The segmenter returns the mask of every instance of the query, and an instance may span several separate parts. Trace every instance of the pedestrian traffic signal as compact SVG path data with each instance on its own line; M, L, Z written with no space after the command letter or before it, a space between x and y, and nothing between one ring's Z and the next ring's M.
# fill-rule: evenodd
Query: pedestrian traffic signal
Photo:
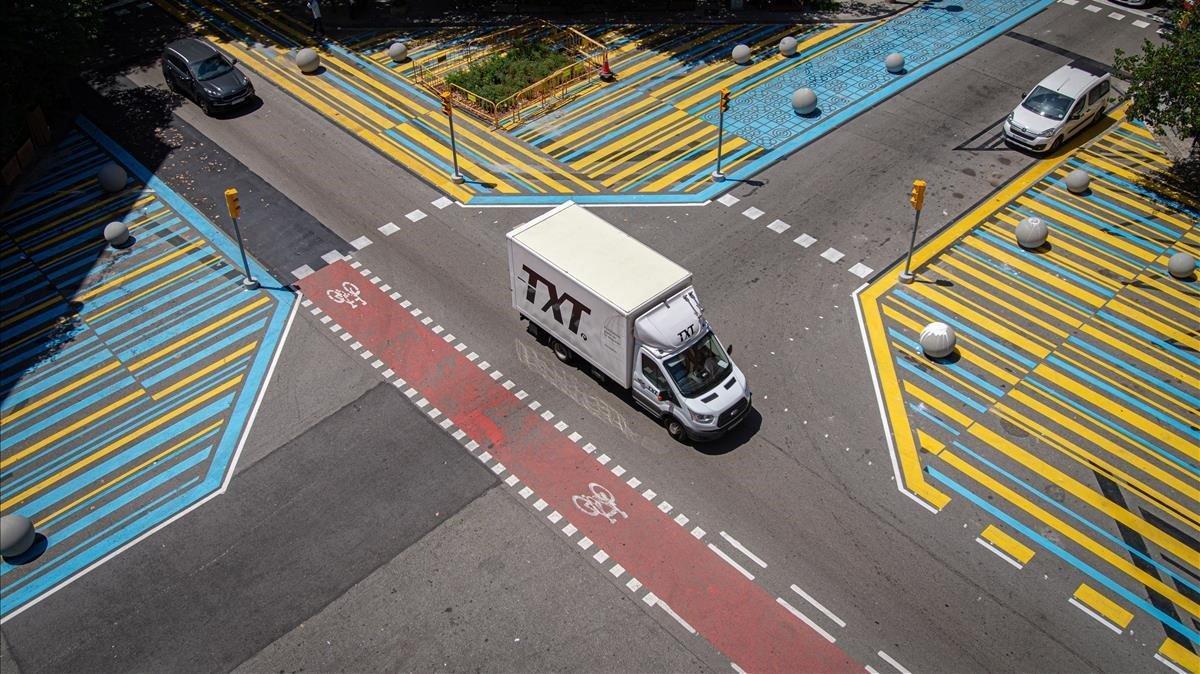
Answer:
M240 217L240 207L238 193L236 188L227 188L224 193L228 210L230 217L235 218Z
M723 89L720 93L719 107L721 112L727 111L729 107L730 93L728 89Z
M448 116L452 116L451 97L450 92L446 91L441 93L442 112Z
M924 197L926 188L926 182L922 180L914 180L910 195L910 203L914 209L918 211L922 210Z

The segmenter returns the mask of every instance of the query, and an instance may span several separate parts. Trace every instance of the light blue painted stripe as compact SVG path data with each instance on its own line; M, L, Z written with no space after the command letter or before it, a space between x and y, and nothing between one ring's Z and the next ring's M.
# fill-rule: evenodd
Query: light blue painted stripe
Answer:
M762 148L749 142L747 144L728 154L723 154L723 167L731 165L746 155ZM711 172L707 168L702 171L687 178L679 182L670 188L670 191L677 192L682 191L702 180L710 178ZM715 162L712 168L715 168Z
M400 75L386 68L382 68L375 62L345 49L333 42L326 42L325 47L331 51L347 59L362 65L364 69L384 77L393 88L400 90L409 97L418 99L422 104L431 107L440 106L440 102L420 87L412 85Z
M903 359L897 359L897 365L908 372L917 376L941 390L951 395L966 405L979 412L986 412L987 406L979 403L972 399L951 386L935 378L911 364Z
M1118 292L1118 289L1107 288L1085 278L1061 265L1047 259L1043 256L1035 253L1022 255L1023 260L1085 288L1105 300L1109 299ZM1003 240L989 232L977 230L970 236L975 236L1001 248L1011 246L1010 242Z
M158 347L171 341L183 335L197 326L216 319L239 308L246 303L247 296L254 298L252 293L242 293L240 297L236 295L227 297L216 303L211 305L204 312L198 312L187 317L187 320L180 322L168 329L159 331L153 335L147 335L141 340L117 353L118 358L124 361L129 361L146 354L153 353Z
M154 300L138 305L138 309L99 325L91 326L106 340L121 343L140 332L161 331L175 325L197 325L213 317L208 313L212 306L222 301L238 301L246 299L244 290L234 282L220 283L202 269L180 280L185 284L169 292L154 295ZM156 312L162 305L170 305L170 314ZM185 263L178 268L185 268ZM116 330L122 331L113 335Z
M997 399L1005 395L1004 389L994 386L980 376L965 368L952 363L944 363L945 367L991 394ZM922 350L918 342L899 331L893 328L888 328L888 332L892 339L901 343L917 354L921 354Z
M571 162L583 155L589 153L600 145L608 145L611 141L619 136L628 135L635 129L643 126L678 109L671 106L657 105L651 112L635 114L615 129L594 139L575 150L557 159L563 162ZM611 160L605 159L600 165L607 163Z
M956 246L954 249L956 253L966 256L1000 274L1006 279L1030 289L1050 296L1068 306L1090 315L1093 309L1080 301L1064 294L1034 277L1025 275L1018 270L1002 262L993 259L964 246Z
M186 271L186 273L167 286L140 298L134 303L98 319L89 317L89 325L100 334L108 333L124 324L139 319L163 305L184 296L193 295L219 295L225 283L232 283L211 266L224 264L225 260L211 250L194 257L189 254L188 259L177 260L147 275L149 282L141 285L145 287L161 282L169 275ZM98 308L85 303L85 315L94 313L101 307L127 298L138 291L127 291L118 295L106 298L106 302ZM177 307L171 305L172 314L179 314L184 305ZM199 264L199 268L187 270L189 264Z
M1158 609L1150 603L1081 560L1036 531L1008 515L948 477L931 465L924 469L937 480L993 516L1037 543L1105 587L1154 617L1162 623L1167 624L1194 641L1200 641L1200 634L1178 620Z
M1014 360L1018 363L1028 368L1032 368L1037 365L1037 361L1022 354L990 338L977 329L975 325L960 321L955 323L955 329L964 335L988 346ZM942 312L926 303L916 296L898 288L892 293L907 303L920 309L929 317L940 316Z
M1173 356L1191 363L1200 367L1200 357L1188 352L1182 345L1173 344L1134 325L1120 318L1106 310L1099 310L1096 315L1105 321L1121 327L1127 332L1134 334L1152 345Z
M411 119L400 113L394 108L352 83L339 76L327 67L318 77L332 82L335 86L374 109L379 113L397 124L407 123Z
M1086 199L1091 202L1110 212L1142 225L1159 233L1173 240L1181 235L1182 231L1156 222L1152 219L1133 212L1103 197L1097 193L1093 192ZM1059 179L1051 176L1046 180L1067 191L1065 179ZM1088 164L1087 171L1094 171L1095 167Z
M1053 202L1047 197L1036 192L1027 193L1037 201L1045 203L1059 212L1065 211L1091 225L1098 231L1129 242L1142 249L1149 249L1148 242L1136 236L1130 236L1127 232L1110 226L1093 218L1089 214L1069 208ZM1067 229L1072 236L1081 240L1087 245L1098 249L1140 270L1147 263L1123 250L1110 245L1090 231L1072 227L1060 222L1053 225L1057 229ZM1024 206L1016 206L1012 209L1023 217L1036 217L1048 219ZM1156 250L1162 247L1156 246Z
M914 404L910 402L907 406L913 411L920 415L925 417L929 420L945 430L956 436L961 433L943 421L931 412L928 409L923 403L919 404Z
M146 387L150 388L155 386L167 379L213 357L217 354L233 345L249 341L252 336L266 326L266 316L257 320L249 321L242 321L245 325L235 330L231 326L229 334L222 332L215 335L221 339L212 339L194 354L186 358L170 363L170 367L161 370L150 376L143 375L141 379Z
M65 222L73 225L93 218L97 219L119 211L125 210L141 196L138 192L129 191L110 202L102 204L98 203L105 195L98 186L79 193L70 199L55 201L53 207L30 214L20 222L26 226L9 230L9 234L24 246L30 246L57 233L58 229L44 229L46 222L70 212L88 210L73 215Z
M83 387L75 390L70 395L59 399L15 421L8 421L5 425L4 432L6 439L10 437L15 438L34 427L52 431L54 424L44 424L43 420L62 411L69 406L78 404L80 398L86 396L88 400L97 401L112 396L115 386L127 386L133 382L124 370L115 369L100 376ZM59 421L66 423L73 414ZM84 407L76 410L82 412L88 409ZM82 376L83 372L77 372L75 376Z
M706 200L702 197L689 194L631 194L624 193L620 194L531 195L484 195L474 196L464 203L482 205L558 205L568 198L579 204L648 204L652 203L699 204Z
M96 146L89 143L86 150L71 155L71 160L78 164L68 167L61 167L47 176L48 180L38 181L22 192L8 207L12 210L16 210L27 204L48 197L55 196L65 188L94 177L97 170L108 157Z
M1200 439L1200 429L1192 428L1174 418L1094 376L1064 360L1056 354L1052 354L1046 359L1049 363L1071 372L1074 378L1088 382L1094 388L1104 389L1109 394L1135 407L1159 422L1173 427L1180 432L1193 438Z
M104 245L97 242L85 242L84 247L70 255L58 259L49 264L44 262L40 265L42 270L62 293L86 291L82 286L82 282L88 277L96 266L105 264L104 260L100 258ZM144 236L152 240L142 245L141 256L154 255L150 260L127 259L126 264L133 268L157 258L161 248L167 245L162 239L154 236L157 232L153 230L138 232L136 236ZM171 225L164 223L163 228ZM178 222L177 218L170 219Z
M82 329L72 336L72 349L66 354L62 351L52 354L45 353L46 345L40 342L13 355L5 355L2 362L4 371L12 371L0 380L0 388L14 386L14 382L36 369L38 377L45 376L52 372L56 372L65 367L74 367L74 360L83 358L92 346L103 346L93 332ZM14 367L14 365L27 363L31 363L24 367ZM49 356L35 362L37 356Z
M634 192L644 185L670 170L675 169L687 160L677 160L679 161L661 162L641 172L640 177L627 185L618 189L623 193ZM688 154L694 157L710 149L715 149L717 140L715 130L710 139L705 139L698 147L690 149Z
M33 304L56 297L58 301L46 308L14 324L0 332L0 342L9 342L18 339L26 332L33 329L42 327L66 313L68 308L67 302L57 293L52 293L29 302Z
M1073 155L1065 164L1074 168L1082 168L1090 173L1101 176L1105 181L1113 183L1138 194L1157 204L1164 205L1189 216L1194 219L1200 218L1200 213L1179 202L1170 199L1160 194L1110 173L1099 167L1080 160Z
M30 255L44 270L48 267L56 267L73 257L85 252L93 261L97 258L99 251L104 249L105 243L97 235L95 227L86 227L74 235L48 248L44 248ZM118 219L128 224L144 215L151 215L154 219L149 221L138 231L134 232L135 236L145 237L150 228L162 223L157 218L170 217L174 214L166 210L162 203L156 200L142 209L131 211ZM129 257L141 255L141 247L129 250ZM53 278L56 274L46 273Z
M71 368L59 368L56 373L43 375L41 372L37 377L30 379L26 385L14 387L8 394L0 408L6 414L11 414L19 406L26 401L39 396L50 388L57 388L60 384L65 384L67 379L78 377L80 372L87 372L114 359L105 349L87 351Z
M138 384L124 369L116 371L123 377L111 386L84 397L73 397L69 399L71 404L52 415L41 420L21 430L5 430L5 444L10 447L18 446L25 441L53 426L69 422L71 418L77 416L96 403L105 399L123 393L125 388L134 389L139 388ZM115 388L118 383L121 388Z
M1072 337L1067 343L1082 349L1103 360L1110 365L1119 368L1128 374L1140 380L1148 387L1161 389L1160 394L1170 398L1179 398L1200 409L1200 399L1184 390L1169 384L1159 378L1154 377L1099 348L1084 339Z
M1074 410L1080 415L1093 421L1113 433L1186 469L1194 473L1200 473L1176 457L1168 450L1163 448L1099 413L1087 406L1064 396L1061 391L1051 384L1045 382L1035 374L1031 374L1025 381L1066 406Z
M568 134L578 127L600 116L607 116L627 105L633 98L642 98L643 92L631 87L626 91L616 94L614 98L588 113L544 131L538 135L537 145L544 146ZM602 89L593 96L598 97L602 94L614 95L612 91ZM570 112L577 106L571 105L561 110L565 114ZM542 117L546 124L550 124L553 120L548 117Z
M22 507L24 511L35 514L42 513L68 498L74 493L91 485L153 452L156 448L184 435L191 429L223 415L229 408L234 396L232 392L221 396L198 410L138 442L133 446L112 455L106 460L42 493L31 501L26 501Z

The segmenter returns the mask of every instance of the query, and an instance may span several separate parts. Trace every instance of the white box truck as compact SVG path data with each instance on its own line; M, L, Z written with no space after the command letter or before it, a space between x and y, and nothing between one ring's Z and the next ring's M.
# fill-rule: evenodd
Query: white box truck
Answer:
M551 345L559 359L569 363L577 355L606 377L630 390L633 398L663 423L674 439L713 440L741 422L751 409L752 396L744 376L708 325L692 284L691 273L574 202L567 202L507 233L510 288L513 307L532 324L534 333Z

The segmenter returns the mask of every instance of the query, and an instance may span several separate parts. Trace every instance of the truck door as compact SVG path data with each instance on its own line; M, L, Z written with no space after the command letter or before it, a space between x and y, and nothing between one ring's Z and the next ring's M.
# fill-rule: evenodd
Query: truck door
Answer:
M632 377L632 390L634 399L644 406L656 416L661 417L670 413L673 395L659 364L643 350L639 353L639 365L635 370Z

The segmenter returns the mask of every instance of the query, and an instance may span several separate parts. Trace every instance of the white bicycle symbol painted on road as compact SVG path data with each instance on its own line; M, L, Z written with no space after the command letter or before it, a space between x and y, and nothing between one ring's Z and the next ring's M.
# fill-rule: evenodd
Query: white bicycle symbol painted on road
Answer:
M592 495L576 495L572 497L573 502L578 509L591 516L604 516L611 524L616 522L617 515L626 519L628 515L617 506L616 500L612 493L602 485L593 482L588 485Z
M340 289L335 288L327 290L327 296L335 302L347 304L351 308L356 308L359 306L364 306L368 303L361 296L359 288L353 283L347 281L342 283Z

